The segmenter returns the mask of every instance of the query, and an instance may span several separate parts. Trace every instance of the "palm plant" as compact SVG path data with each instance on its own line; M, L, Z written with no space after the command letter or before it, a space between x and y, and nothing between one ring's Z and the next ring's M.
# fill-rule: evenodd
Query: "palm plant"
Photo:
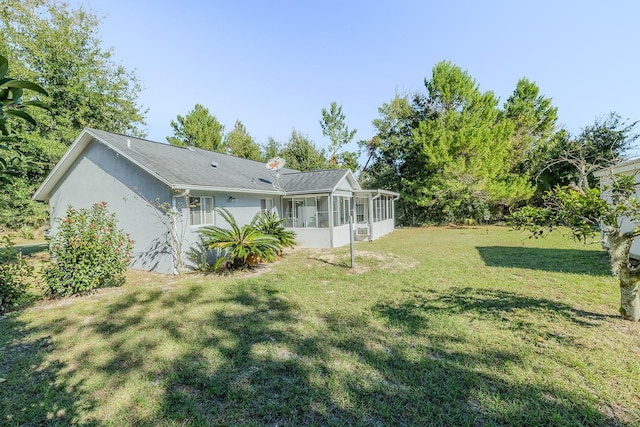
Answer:
M215 209L229 225L228 229L215 226L204 227L201 231L203 244L210 249L216 249L219 257L213 268L218 269L224 262L230 262L233 267L252 266L261 260L274 261L276 254L281 248L277 238L260 232L256 226L257 216L249 223L239 228L234 217L224 208Z
M296 235L294 231L288 230L284 227L285 218L279 218L275 212L271 211L259 213L254 220L256 228L262 233L275 237L278 240L281 247L286 247L293 248L296 243L295 239Z

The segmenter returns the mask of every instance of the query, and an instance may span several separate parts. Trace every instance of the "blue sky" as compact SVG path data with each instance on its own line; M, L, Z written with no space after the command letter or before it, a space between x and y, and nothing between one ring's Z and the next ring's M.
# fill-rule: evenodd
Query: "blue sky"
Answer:
M483 91L492 90L504 103L522 76L536 82L544 95L552 98L559 111L559 123L573 132L614 110L633 120L640 119L640 24L640 2L630 1L392 1L201 1L73 0L72 5L82 4L104 19L99 32L105 47L114 47L116 61L137 72L144 86L139 102L147 109L147 138L162 142L171 132L170 121L192 109L196 103L202 104L230 130L239 118L256 141L264 144L269 136L285 143L294 128L310 137L319 147L328 144L319 127L320 111L334 101L342 105L349 126L358 130L355 140L370 138L374 133L371 121L378 116L378 107L392 99L395 93L424 91L423 82L438 61L448 60L468 71Z

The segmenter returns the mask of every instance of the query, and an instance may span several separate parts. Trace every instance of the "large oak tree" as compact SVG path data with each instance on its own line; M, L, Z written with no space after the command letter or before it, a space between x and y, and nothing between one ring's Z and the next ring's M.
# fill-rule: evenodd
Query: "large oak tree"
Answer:
M42 100L50 106L54 114L32 111L38 125L24 124L23 140L20 147L24 154L31 160L14 183L5 187L0 195L0 227L16 227L26 223L38 224L46 220L46 207L31 201L30 196L84 127L91 127L109 131L138 136L144 136L144 109L137 103L141 87L137 74L113 60L113 50L103 47L99 35L100 19L82 7L75 8L56 0L0 0L0 53L10 59L12 66L12 77L37 82L49 92Z

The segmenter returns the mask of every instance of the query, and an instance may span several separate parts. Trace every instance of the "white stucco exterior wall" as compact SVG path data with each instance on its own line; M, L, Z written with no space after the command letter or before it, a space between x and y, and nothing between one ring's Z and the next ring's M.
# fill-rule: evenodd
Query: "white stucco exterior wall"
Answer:
M372 223L371 236L371 240L375 240L395 230L395 219L393 218L387 220L375 222Z
M143 199L153 201L157 198L159 203L171 203L169 188L136 166L121 157L102 144L92 142L86 148L83 156L80 156L66 173L60 184L54 188L50 196L51 230L54 234L57 229L57 220L65 217L68 205L78 209L91 207L95 203L106 202L108 210L115 213L120 227L135 240L131 267L135 269L150 270L169 274L173 272L171 255L166 227L161 222L158 211Z

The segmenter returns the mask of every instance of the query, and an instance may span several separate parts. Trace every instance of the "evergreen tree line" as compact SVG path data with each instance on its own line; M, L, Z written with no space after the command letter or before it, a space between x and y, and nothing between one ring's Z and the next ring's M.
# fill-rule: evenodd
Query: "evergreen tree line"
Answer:
M205 106L198 104L184 116L178 115L176 120L172 120L173 135L166 138L170 144L178 146L192 146L257 161L266 161L275 157L285 158L287 167L302 170L309 170L339 168L351 168L355 173L358 169L358 153L341 150L344 145L349 143L354 137L356 130L349 130L345 123L345 118L342 107L333 102L329 110L323 109L320 123L324 135L330 139L331 145L329 151L319 147L306 135L294 129L286 143L282 143L270 137L264 145L257 143L240 120L236 121L233 129L225 134L224 127L219 121Z
M171 122L173 133L166 141L175 145L190 145L259 161L279 156L284 158L291 169L307 170L346 167L358 173L362 186L394 190L402 194L396 208L401 222L411 224L482 221L498 220L517 206L539 203L542 194L555 186L572 183L587 188L594 184L591 174L595 169L624 159L637 135L633 133L635 124L612 113L583 128L579 134L573 135L559 126L557 109L532 80L521 79L510 97L502 104L491 91L483 92L468 72L447 61L435 65L421 92L397 95L379 108L379 117L373 120L375 135L369 140L359 141L360 153L343 149L354 139L356 129L348 129L342 107L335 102L321 112L320 127L330 143L327 149L320 148L304 134L294 129L285 143L270 139L261 145L254 140L240 120L225 134L223 125L200 103L193 110ZM0 147L2 159L21 159L11 181L0 183L0 229L14 229L24 225L39 226L47 221L47 206L31 200L31 196L85 126L144 138L144 118L147 111L138 101L141 83L136 73L113 60L113 51L102 47L99 32L100 19L81 7L75 8L57 0L0 0L0 54L10 60L10 77L36 82L47 90L39 99L50 108L30 111L37 124L21 121L12 123L17 139ZM364 166L357 162L363 153Z
M558 124L558 112L551 99L541 94L538 86L526 78L519 79L512 95L500 106L499 100L492 91L483 92L468 72L445 60L435 65L430 79L424 81L424 91L409 95L397 95L379 108L379 117L372 122L377 133L370 141L361 141L360 146L369 156L360 177L361 182L368 187L380 187L400 192L398 215L403 224L470 223L501 220L514 209L527 204L538 205L546 192L560 185L574 185L587 189L594 185L592 171L623 161L638 135L633 132L637 122L624 121L617 113L611 113L584 127L578 135L572 135Z

